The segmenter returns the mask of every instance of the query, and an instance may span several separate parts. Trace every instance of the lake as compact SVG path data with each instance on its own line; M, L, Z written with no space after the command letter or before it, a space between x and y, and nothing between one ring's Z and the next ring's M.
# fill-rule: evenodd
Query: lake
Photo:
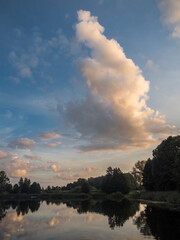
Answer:
M180 212L171 211L150 206L136 202L124 201L120 202L106 201L102 202L94 201L72 201L62 202L61 200L47 201L37 201L22 201L18 202L14 201L8 202L0 202L0 240L7 240L21 239L36 240L105 240L141 240L143 239L178 240L180 235Z

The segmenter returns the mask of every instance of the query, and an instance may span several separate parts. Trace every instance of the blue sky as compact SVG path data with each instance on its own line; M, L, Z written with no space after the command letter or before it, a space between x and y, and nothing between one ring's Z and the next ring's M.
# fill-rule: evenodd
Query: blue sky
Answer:
M0 4L0 79L1 83L0 94L0 136L1 140L0 159L2 167L15 182L20 176L32 178L45 186L55 184L62 185L79 177L97 176L103 174L108 166L119 167L124 171L129 171L137 160L141 160L149 158L153 149L168 135L179 134L180 110L179 106L180 72L179 68L180 58L180 4L178 0L153 0L149 1L139 0L102 0L96 1L70 0L66 1L50 0L27 1L19 0L2 0Z

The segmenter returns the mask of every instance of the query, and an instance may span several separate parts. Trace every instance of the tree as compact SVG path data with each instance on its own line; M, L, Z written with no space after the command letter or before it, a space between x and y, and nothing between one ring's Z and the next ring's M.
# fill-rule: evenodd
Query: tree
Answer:
M19 193L20 189L21 188L17 185L19 184L15 184L13 187L13 191L12 189L13 193Z
M180 191L180 149L179 147L175 158L174 167L172 170L172 176L173 174L172 178L174 182L175 181L177 189L178 190Z
M8 193L12 193L12 185L13 184L9 183L7 184L6 185L6 190Z
M175 177L176 169L178 169L178 165L180 168L180 161L178 160L180 155L179 153L180 143L180 136L176 136L174 137L170 136L159 145L157 147L153 152L152 167L152 172L154 183L154 189L157 190L173 190L177 189L177 178Z
M86 181L84 181L81 186L81 192L84 193L90 193L90 189L91 191L89 183Z
M10 182L9 179L6 174L5 171L0 171L0 192L5 192L6 190L7 184L11 183Z
M107 193L120 192L124 193L124 194L129 192L130 188L129 182L128 180L119 168L114 168L113 170L110 166L107 170L107 174L106 175L103 179L102 184L102 190Z
M39 194L41 191L41 187L39 183L33 182L31 186L30 187L29 192L31 193L35 193Z
M136 188L136 182L132 174L130 173L124 173L124 177L125 177L127 182L130 189L131 190L135 190Z
M131 173L133 176L137 184L137 188L138 186L141 190L141 188L143 177L143 173L146 162L147 161L144 160L136 162L134 167L133 168L132 172Z
M145 188L145 189L149 190L153 190L154 188L153 180L152 171L152 160L150 159L149 158L146 162L143 173L143 185Z
M161 142L153 151L153 156L152 160L148 159L145 166L143 174L143 184L147 190L151 190L164 191L180 189L180 136L177 136L173 137L171 136Z
M24 182L22 177L21 177L18 183L19 187L19 188L20 193Z
M114 171L111 166L109 166L106 171L106 175L111 175L112 176L113 175L113 171Z
M52 187L48 186L45 191L48 193L52 192L51 191L51 188Z
M23 181L23 178L20 178L19 182L20 192L23 193L29 193L30 189L31 183L30 179L26 178L25 177Z
M102 183L104 176L99 176L101 177L94 177L96 178L90 177L88 180L88 182L91 186L96 188L99 189L101 188Z

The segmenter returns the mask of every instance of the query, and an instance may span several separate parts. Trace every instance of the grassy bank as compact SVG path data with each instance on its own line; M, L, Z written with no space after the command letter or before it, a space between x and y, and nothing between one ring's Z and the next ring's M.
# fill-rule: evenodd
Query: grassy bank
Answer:
M174 191L133 191L135 192L130 192L126 197L129 199L134 199L142 202L147 203L158 205L175 206L173 207L177 208L175 207L180 208L180 192Z

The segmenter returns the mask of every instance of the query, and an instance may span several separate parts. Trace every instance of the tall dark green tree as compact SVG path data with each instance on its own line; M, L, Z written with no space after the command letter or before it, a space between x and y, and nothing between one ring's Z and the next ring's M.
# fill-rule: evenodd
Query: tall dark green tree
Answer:
M86 181L84 181L81 186L81 192L84 193L90 193L91 188L90 187L89 183Z
M159 190L163 191L180 189L180 136L176 136L174 137L170 136L159 145L157 147L153 152L153 156L152 160L148 160L145 166L144 172L143 175L143 184L147 190Z
M6 171L0 171L0 192L5 192L7 189L8 184L10 184L9 178L7 176L5 172Z
M180 191L180 149L178 146L177 148L177 153L175 159L174 166L172 170L172 178L174 182L175 180L177 190Z
M165 140L154 150L153 151L152 168L152 172L153 176L155 190L175 190L177 186L176 187L176 182L174 178L173 169L175 168L176 164L176 160L179 153L180 143L180 136L172 137L170 136Z
M136 182L132 174L130 173L124 173L124 177L125 177L130 190L135 190L137 186L136 187Z
M114 168L113 170L110 166L107 170L107 174L106 175L103 179L102 184L102 190L107 193L120 192L124 193L124 194L129 192L130 188L129 182L128 179L127 179L119 168Z
M30 191L31 182L30 179L26 178L25 177L23 181L23 178L20 178L19 183L20 192L23 193L29 193Z
M15 184L13 187L13 191L12 189L13 193L19 193L20 189L21 188L17 185L19 184Z
M149 158L146 162L143 173L143 185L145 188L145 189L149 190L153 190L154 188L152 172L152 160L150 159Z
M34 193L39 194L41 191L41 187L39 183L33 182L30 187L29 190L30 193Z

